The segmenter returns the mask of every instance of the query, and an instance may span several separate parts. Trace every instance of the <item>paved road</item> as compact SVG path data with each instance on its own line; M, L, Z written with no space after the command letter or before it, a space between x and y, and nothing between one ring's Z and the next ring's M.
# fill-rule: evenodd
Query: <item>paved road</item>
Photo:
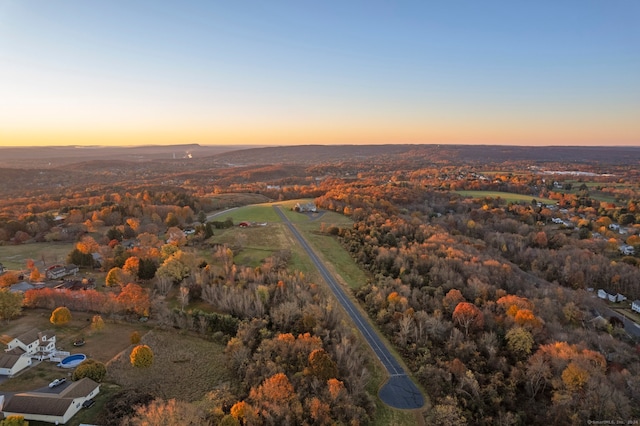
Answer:
M614 316L618 318L623 322L625 331L636 338L636 339L640 339L640 326L623 315L609 308L604 308L605 312L604 315L608 318Z
M407 375L404 369L378 336L372 327L348 297L332 275L328 271L315 252L278 206L273 207L282 220L302 246L336 297L362 334L390 376L389 381L379 390L379 396L383 402L392 407L402 409L414 409L421 408L424 404L424 398L420 391Z

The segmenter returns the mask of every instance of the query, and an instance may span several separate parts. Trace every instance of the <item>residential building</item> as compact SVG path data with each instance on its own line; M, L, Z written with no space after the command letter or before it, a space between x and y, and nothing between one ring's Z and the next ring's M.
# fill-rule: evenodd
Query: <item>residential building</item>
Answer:
M81 409L84 402L96 396L99 392L99 384L87 377L68 385L58 393L35 391L4 395L0 395L1 409L5 417L13 415L18 416L23 416L25 420L46 422L54 424L65 424Z
M619 251L621 252L621 254L629 256L635 254L635 249L633 246L625 244L626 245L622 245L619 247Z
M56 350L56 337L54 333L50 331L41 332L37 329L33 329L13 339L8 344L5 353L0 356L0 375L12 376L23 370L31 365L34 359L40 361L46 360L55 361L60 361L62 357L69 355L69 352Z
M298 212L317 212L317 208L315 204L312 202L308 202L310 203L303 203L305 204L297 203L295 204L294 210Z
M70 275L75 275L79 270L78 265L70 264L65 266L59 265L54 265L48 268L45 273L46 278L52 280L61 278Z
M599 298L606 300L607 300L614 303L621 302L627 299L625 296L619 293L606 290L602 289L599 289L597 294Z

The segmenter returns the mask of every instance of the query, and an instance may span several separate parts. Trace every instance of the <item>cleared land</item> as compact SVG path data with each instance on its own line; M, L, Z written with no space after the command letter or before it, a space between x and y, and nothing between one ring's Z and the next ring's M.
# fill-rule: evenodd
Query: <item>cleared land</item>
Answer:
M558 201L550 199L514 193L495 191L485 191L465 190L453 191L463 196L466 196L476 198L491 198L495 199L499 198L504 200L507 202L523 202L530 203L534 199L539 202L546 204L556 204Z
M43 267L52 265L58 263L66 263L67 256L73 249L75 243L28 243L30 244L10 245L6 245L0 246L0 262L5 268L13 270L22 270L26 268L26 261L30 259L34 260L37 267L43 272Z
M296 249L297 243L284 228L273 208L274 204L281 205L284 213L291 221L297 224L300 230L314 246L332 272L350 287L356 289L366 283L367 278L361 269L357 266L335 238L320 232L323 227L334 226L351 226L353 223L351 219L335 212L323 211L315 213L299 213L292 210L297 202L306 203L313 200L303 199L241 207L219 216L216 220L223 221L230 217L235 224L245 221L268 224L264 226L258 225L246 228L235 227L223 230L215 230L212 242L223 244L236 248L236 254L234 260L237 264L255 267L259 265L268 257L280 250L291 250L290 269L303 272L311 279L320 279L315 268L306 256Z
M154 353L154 360L152 366L145 368L136 368L131 365L129 357L134 345L129 346L112 360L108 365L107 381L115 383L123 387L161 395L165 399L174 398L189 401L201 400L208 392L231 380L232 376L226 367L228 363L224 354L225 345L209 341L189 334L172 331L152 330L143 337L141 343L149 346Z

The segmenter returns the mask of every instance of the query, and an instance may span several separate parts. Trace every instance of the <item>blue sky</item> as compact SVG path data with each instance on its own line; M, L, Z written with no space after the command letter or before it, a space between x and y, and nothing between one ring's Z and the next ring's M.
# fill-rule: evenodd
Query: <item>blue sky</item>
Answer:
M0 0L0 145L197 143L208 144L402 143L468 143L552 145L640 145L640 1L421 1L417 2L365 1L187 1Z

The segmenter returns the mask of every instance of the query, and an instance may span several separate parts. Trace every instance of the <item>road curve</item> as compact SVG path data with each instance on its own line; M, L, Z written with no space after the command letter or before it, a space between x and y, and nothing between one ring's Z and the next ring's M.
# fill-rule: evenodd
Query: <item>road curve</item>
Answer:
M364 337L388 373L390 378L379 391L379 396L383 402L392 407L402 409L415 409L422 408L424 404L424 397L418 388L408 376L404 369L376 333L373 328L347 296L341 287L327 269L311 247L282 211L278 205L274 205L275 210L283 222L289 229L304 249L338 300Z

